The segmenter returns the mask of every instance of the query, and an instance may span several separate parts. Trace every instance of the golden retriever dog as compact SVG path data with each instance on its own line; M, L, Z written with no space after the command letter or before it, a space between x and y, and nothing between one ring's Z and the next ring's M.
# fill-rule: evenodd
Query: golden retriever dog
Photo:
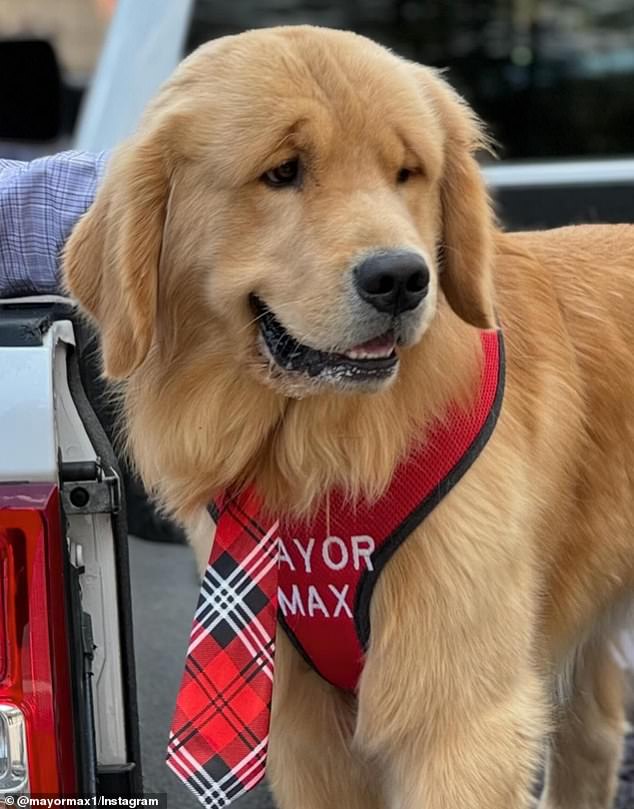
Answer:
M614 797L624 729L622 684L611 654L611 637L626 615L634 580L634 226L586 226L536 233L505 233L497 226L474 154L488 143L477 117L434 69L418 66L353 33L309 27L284 27L227 37L202 47L185 60L149 108L137 133L114 153L97 197L72 234L65 253L66 286L101 331L105 377L119 381L129 451L147 488L187 527L201 564L207 557L213 533L206 506L219 493L253 484L274 515L310 514L335 487L354 500L379 497L415 440L455 402L467 405L474 395L482 359L480 330L502 326L507 352L506 389L498 426L468 472L392 557L375 589L371 605L371 635L361 679L353 696L320 679L279 632L268 775L280 809L520 809L531 805L536 771L547 757L544 809L608 809ZM283 363L263 331L266 311L301 349L298 362ZM360 281L361 271L378 264L379 282Z

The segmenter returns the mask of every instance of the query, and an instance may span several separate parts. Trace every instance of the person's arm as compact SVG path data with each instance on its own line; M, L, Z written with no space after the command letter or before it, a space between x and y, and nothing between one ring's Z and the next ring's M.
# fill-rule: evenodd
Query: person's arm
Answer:
M108 152L94 154L70 151L28 162L23 162L0 159L0 297L13 297L24 295L59 293L59 267L61 250L75 223L91 204L104 170Z

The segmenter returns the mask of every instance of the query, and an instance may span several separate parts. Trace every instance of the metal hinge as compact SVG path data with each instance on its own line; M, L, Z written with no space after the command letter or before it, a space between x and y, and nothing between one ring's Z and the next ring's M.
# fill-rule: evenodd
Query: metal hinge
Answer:
M62 462L61 467L61 478L62 482L61 497L64 510L67 515L74 514L119 513L121 501L121 485L119 477L114 469L103 467L99 459L94 462Z

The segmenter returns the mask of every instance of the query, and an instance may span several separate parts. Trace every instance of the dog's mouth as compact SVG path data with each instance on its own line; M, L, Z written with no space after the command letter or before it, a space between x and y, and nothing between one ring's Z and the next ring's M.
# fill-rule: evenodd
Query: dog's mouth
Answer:
M327 352L303 344L290 335L267 305L255 295L250 295L251 305L257 317L260 334L269 358L283 371L294 374L303 374L312 378L323 377L336 382L378 382L388 379L395 374L399 361L396 351L397 340L392 330L363 343L341 352Z

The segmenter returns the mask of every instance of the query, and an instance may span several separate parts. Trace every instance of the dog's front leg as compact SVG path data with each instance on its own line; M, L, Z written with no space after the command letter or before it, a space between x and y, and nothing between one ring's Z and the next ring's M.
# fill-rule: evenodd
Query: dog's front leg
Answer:
M267 772L278 809L384 809L377 793L377 781L372 770L351 744L356 710L353 698L330 685L310 669L290 643L283 631L278 630L271 732Z
M376 758L381 761L383 776L382 788L386 809L531 809L537 805L530 789L535 776L536 748L530 725L535 724L528 695L535 693L536 685L530 676L518 681L518 690L495 706L491 705L479 711L471 708L472 717L465 717L464 706L456 706L455 711L448 710L443 721L436 717L432 734L424 725L425 718L420 716L421 727L418 732L403 732L398 739L384 739L386 750Z
M541 752L545 729L542 685L532 664L534 615L531 603L531 586L520 569L506 557L497 571L495 554L488 560L454 556L450 541L437 536L417 545L415 536L390 562L374 592L371 616L371 640L359 694L359 713L354 744L375 762L381 773L386 809L527 809L532 805L531 790Z

